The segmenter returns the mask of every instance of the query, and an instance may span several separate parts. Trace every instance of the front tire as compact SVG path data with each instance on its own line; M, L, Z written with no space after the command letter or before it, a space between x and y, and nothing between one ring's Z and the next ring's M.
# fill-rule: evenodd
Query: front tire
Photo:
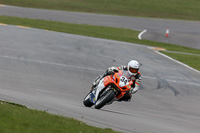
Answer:
M115 95L115 94L114 90L107 90L109 91L105 94L107 95L102 96L96 103L95 108L98 109L102 108L103 106L112 100Z
M90 93L88 93L88 94L84 99L83 103L86 107L90 107L94 105L94 104L90 102Z

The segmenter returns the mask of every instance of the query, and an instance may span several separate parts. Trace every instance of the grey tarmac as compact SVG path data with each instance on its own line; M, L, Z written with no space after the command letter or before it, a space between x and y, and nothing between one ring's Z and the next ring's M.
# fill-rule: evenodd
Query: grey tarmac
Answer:
M4 26L0 25L0 99L16 102L27 106L31 108L43 110L53 113L75 118L83 121L91 125L106 128L111 128L118 131L130 133L199 133L200 129L199 125L200 121L200 90L200 74L192 70L158 54L154 50L142 45L115 41L68 34L31 28L22 28L8 25ZM98 75L103 74L106 69L111 66L115 66L126 65L130 59L136 59L141 63L142 83L140 90L134 95L131 102L114 102L112 105L106 106L99 110L85 107L82 102L87 93L89 92L92 82Z

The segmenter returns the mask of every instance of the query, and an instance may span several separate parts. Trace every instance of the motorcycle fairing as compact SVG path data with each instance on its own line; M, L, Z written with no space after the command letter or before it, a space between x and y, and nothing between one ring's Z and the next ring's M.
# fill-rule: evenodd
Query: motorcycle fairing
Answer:
M90 102L95 104L97 100L96 101L94 93L90 93Z
M104 82L104 78L100 80L98 85L94 88L90 95L90 102L94 103L94 105L97 101L99 94L102 90L103 89L105 88Z
M121 70L118 74L117 72L116 75L110 76L110 75L105 77L99 81L99 83L93 90L90 94L90 102L96 104L97 101L100 93L104 88L111 84L114 84L115 81L116 84L115 85L118 87L125 87L126 89L130 89L131 86L128 84L130 83L126 77L125 75L124 77ZM123 97L127 91L125 90L123 91L121 91L120 94L117 95L116 98L119 99Z

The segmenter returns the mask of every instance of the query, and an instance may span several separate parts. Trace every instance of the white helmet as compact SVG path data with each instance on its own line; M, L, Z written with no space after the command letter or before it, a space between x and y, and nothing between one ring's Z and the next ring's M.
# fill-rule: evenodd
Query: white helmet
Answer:
M138 73L140 66L139 62L135 60L131 60L128 64L128 71L130 75L134 75L134 76Z

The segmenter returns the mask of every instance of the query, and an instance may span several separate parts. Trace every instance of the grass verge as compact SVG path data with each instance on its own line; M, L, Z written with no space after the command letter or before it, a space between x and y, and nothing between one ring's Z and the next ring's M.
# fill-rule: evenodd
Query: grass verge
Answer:
M157 42L145 40L139 40L138 37L139 31L137 31L129 29L116 28L99 26L95 26L79 24L75 24L59 22L56 22L44 20L40 20L23 18L13 17L4 16L0 16L0 23L3 23L15 25L21 25L30 27L43 29L55 31L68 33L82 35L94 37L109 39L134 43L135 43L152 46L157 47L162 47L170 51L186 52L187 53L199 54L200 50L198 49L190 48L182 46L164 43ZM197 69L200 70L199 66L200 62L199 62L198 58L194 60L195 64L192 66ZM177 53L169 53L168 55L178 56L181 54ZM189 58L192 56L190 56L182 54L180 55L184 58ZM184 61L185 64L190 64L189 59L188 61ZM177 60L182 61L182 60L178 58Z
M0 101L0 119L1 117L0 126L0 132L3 133L118 133L110 129L102 129L86 125L86 124L71 118L68 118L56 115L53 115L43 111L38 111L29 109L24 106L12 103Z
M167 18L178 19L195 20L200 21L200 7L199 9L200 1L198 0L146 0L0 0L0 4L5 4L19 6L27 7L40 8L46 9L65 10L71 11L86 12L97 13L110 14L114 14L126 16L152 17L157 18Z
M200 71L200 56L196 55L190 55L180 54L174 53L163 51L161 52L181 62L188 65L189 66L190 66Z

